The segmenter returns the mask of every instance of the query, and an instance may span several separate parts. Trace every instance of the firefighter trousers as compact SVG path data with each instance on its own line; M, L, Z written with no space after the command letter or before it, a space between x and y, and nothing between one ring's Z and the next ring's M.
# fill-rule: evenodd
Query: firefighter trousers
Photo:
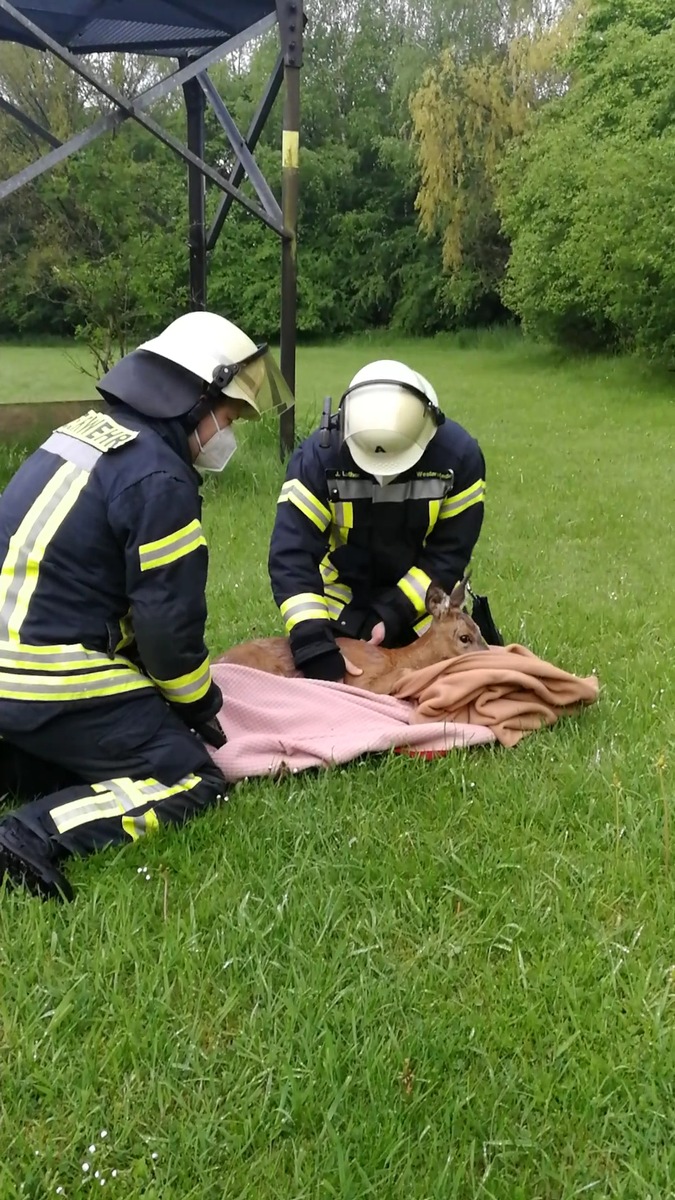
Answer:
M91 705L72 703L28 732L18 729L5 703L0 710L0 794L26 803L3 816L0 824L23 828L40 839L46 856L56 863L69 855L85 856L113 844L124 844L167 824L180 824L226 798L226 781L202 742L165 703L159 694L148 689L128 698L99 700Z

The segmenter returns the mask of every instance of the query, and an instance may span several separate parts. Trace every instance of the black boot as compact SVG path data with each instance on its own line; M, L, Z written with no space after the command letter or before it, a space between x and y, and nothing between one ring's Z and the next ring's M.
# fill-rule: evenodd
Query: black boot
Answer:
M73 900L72 886L47 855L43 841L10 817L0 823L0 883L5 875L12 886L21 886L42 899Z

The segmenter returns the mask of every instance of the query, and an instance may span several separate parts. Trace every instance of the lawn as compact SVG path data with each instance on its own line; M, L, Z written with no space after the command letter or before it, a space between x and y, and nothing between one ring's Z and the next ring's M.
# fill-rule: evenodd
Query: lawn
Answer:
M394 756L372 757L347 768L236 787L227 805L186 828L72 865L76 903L61 909L9 893L0 902L0 1200L90 1197L96 1190L126 1200L471 1200L570 1200L578 1196L662 1200L675 1195L675 847L665 819L675 779L672 652L675 409L672 382L620 359L568 362L551 351L499 336L406 343L380 338L301 350L298 388L301 428L370 356L402 356L436 382L444 408L477 435L487 456L489 489L484 534L474 560L474 583L487 592L505 635L572 671L601 677L601 703L510 750L457 752L432 764ZM272 429L242 429L240 450L222 478L207 480L204 519L211 550L209 639L214 652L251 633L280 630L266 579L266 548L282 473ZM16 378L35 376L49 389L55 351L13 351ZM24 450L8 448L4 474Z

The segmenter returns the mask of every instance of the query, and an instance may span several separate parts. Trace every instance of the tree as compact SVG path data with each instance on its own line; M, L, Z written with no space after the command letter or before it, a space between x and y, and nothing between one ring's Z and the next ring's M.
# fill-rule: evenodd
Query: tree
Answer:
M416 202L424 232L441 235L443 264L449 276L449 291L459 316L467 316L485 297L497 302L499 285L510 253L495 204L497 175L506 151L513 141L523 135L533 112L564 87L564 73L560 65L560 51L569 41L578 20L579 5L575 5L550 25L550 9L532 5L527 12L515 5L510 29L501 43L491 44L489 37L478 40L479 53L462 54L450 49L443 51L437 64L426 73L421 87L411 99L411 110L421 169L421 183Z
M510 153L500 185L500 205L505 230L512 243L512 254L503 290L504 299L522 318L529 331L575 345L635 348L673 362L675 358L675 269L670 248L675 242L675 211L672 200L672 181L675 176L675 94L672 87L672 70L675 59L675 3L671 0L599 0L591 6L588 19L570 57L571 82L566 94L542 111L522 144Z

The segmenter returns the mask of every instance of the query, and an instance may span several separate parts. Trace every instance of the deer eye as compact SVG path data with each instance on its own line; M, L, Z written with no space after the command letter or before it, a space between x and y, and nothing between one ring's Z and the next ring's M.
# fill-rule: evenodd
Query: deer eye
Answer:
M470 636L467 634L461 634L459 637L460 642L463 644L469 644L471 640Z

